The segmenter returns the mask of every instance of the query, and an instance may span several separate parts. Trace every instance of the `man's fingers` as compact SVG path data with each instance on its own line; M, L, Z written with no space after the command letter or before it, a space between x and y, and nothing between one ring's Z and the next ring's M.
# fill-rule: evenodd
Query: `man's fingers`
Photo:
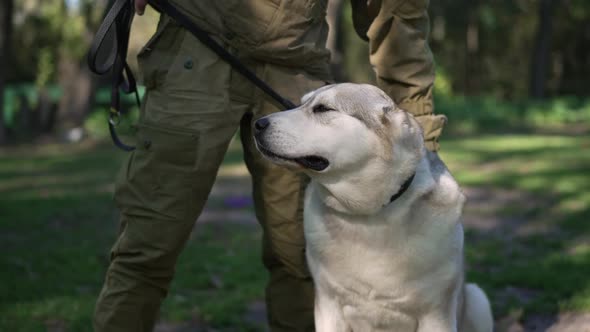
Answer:
M135 5L136 13L139 15L143 15L147 4L147 0L135 0Z

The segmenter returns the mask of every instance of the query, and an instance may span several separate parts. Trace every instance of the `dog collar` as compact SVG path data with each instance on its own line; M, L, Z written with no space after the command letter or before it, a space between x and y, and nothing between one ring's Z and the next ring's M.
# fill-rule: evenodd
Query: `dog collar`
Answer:
M390 199L389 203L393 202L406 192L407 190L410 186L416 174L414 173L402 184L398 192L393 195Z

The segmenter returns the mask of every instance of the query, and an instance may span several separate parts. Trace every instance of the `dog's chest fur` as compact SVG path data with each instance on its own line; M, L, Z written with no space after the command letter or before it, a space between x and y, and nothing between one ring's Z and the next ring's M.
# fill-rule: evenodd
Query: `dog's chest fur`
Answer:
M451 291L462 272L463 229L459 221L463 197L459 192L457 198L450 200L444 182L448 180L456 186L449 174L437 174L437 181L432 181L431 171L418 175L411 189L376 215L368 216L352 216L336 212L323 205L314 182L308 187L305 205L305 229L308 263L317 285L337 298L343 307L356 308L356 313L366 316L383 310L390 312L377 314L382 318L389 317L403 325L405 320L418 315L421 310L437 304L436 302L449 297L439 292ZM446 198L444 202L436 202L442 193ZM448 205L442 208L433 203Z

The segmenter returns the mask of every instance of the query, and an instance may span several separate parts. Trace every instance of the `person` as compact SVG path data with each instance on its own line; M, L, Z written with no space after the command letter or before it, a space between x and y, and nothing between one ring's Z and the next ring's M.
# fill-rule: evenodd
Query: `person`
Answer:
M251 129L254 119L281 110L267 97L193 36L168 17L162 15L155 34L137 55L146 90L138 122L137 149L129 155L117 178L114 199L120 211L120 233L111 251L111 261L94 313L95 331L117 332L152 331L160 306L167 293L174 274L175 264L204 205L231 139L239 128L245 163L252 177L255 212L263 231L262 261L269 274L266 295L268 322L272 331L313 331L314 288L305 260L302 220L302 198L307 181L302 175L271 164L263 159L254 146ZM329 53L325 47L328 27L325 19L327 0L286 1L274 0L199 1L191 0L170 0L174 5L214 37L280 94L297 103L303 94L330 82ZM399 106L415 115L423 127L427 148L438 150L437 140L445 120L444 116L433 114L432 91L434 79L434 63L427 41L429 26L427 12L428 0L353 0L355 27L361 36L369 41L371 62L377 75L377 83ZM135 0L138 14L143 13L147 0Z

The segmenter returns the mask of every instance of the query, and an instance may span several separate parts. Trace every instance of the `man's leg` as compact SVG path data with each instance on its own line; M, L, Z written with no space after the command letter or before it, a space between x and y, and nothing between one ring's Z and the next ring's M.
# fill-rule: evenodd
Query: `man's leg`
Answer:
M422 127L424 134L426 148L435 152L439 147L438 140L446 120L446 116L434 114L432 94L435 75L435 65L433 56L428 43L428 35L430 28L428 13L428 0L413 1L397 0L383 0L375 3L380 8L369 8L374 11L378 9L378 13L368 28L366 34L369 40L370 54L370 61L376 73L377 85L387 93L399 107L415 116ZM365 2L357 0L353 1L360 4ZM363 14L357 13L358 17Z
M173 276L177 259L185 244L210 192L219 166L237 127L244 108L230 106L228 95L230 67L175 24L161 23L155 36L139 57L148 92L144 102L137 137L137 149L130 154L126 165L121 168L115 191L115 200L121 212L121 232L111 252L111 261L103 288L96 305L94 320L94 330L109 332L145 332L152 331L161 302L166 295Z
M277 107L262 98L253 113L243 117L240 129L245 161L253 180L253 194L257 218L263 227L263 262L269 273L269 280L266 290L266 299L269 324L273 332L282 331L314 331L314 288L305 257L305 246L303 232L303 205L304 193L308 180L302 173L296 173L275 165L263 158L255 147L251 130L253 121L265 115L279 111ZM300 72L266 64L263 76L266 81L282 95L299 105L300 98L306 93L325 84L324 80L315 80Z
M221 128L215 133L178 134L158 127L140 127L137 150L130 155L127 163L122 169L114 198L121 210L121 232L111 252L111 260L104 286L97 303L95 314L95 330L114 332L151 331L161 302L166 295L174 273L176 261L188 238L195 222L203 207L214 181L217 170L236 127L230 128ZM201 139L212 140L210 134L217 135L217 144L200 143ZM206 159L200 154L207 150Z
M262 245L263 263L269 272L269 279L266 291L266 299L269 324L273 332L278 331L314 331L313 313L314 291L313 283L305 261L305 246L303 236L303 197L306 182L302 174L297 174L286 169L275 165L263 159L253 145L251 129L252 116L245 116L242 121L241 136L244 146L245 160L253 180L253 193L257 217L263 229L263 241Z

